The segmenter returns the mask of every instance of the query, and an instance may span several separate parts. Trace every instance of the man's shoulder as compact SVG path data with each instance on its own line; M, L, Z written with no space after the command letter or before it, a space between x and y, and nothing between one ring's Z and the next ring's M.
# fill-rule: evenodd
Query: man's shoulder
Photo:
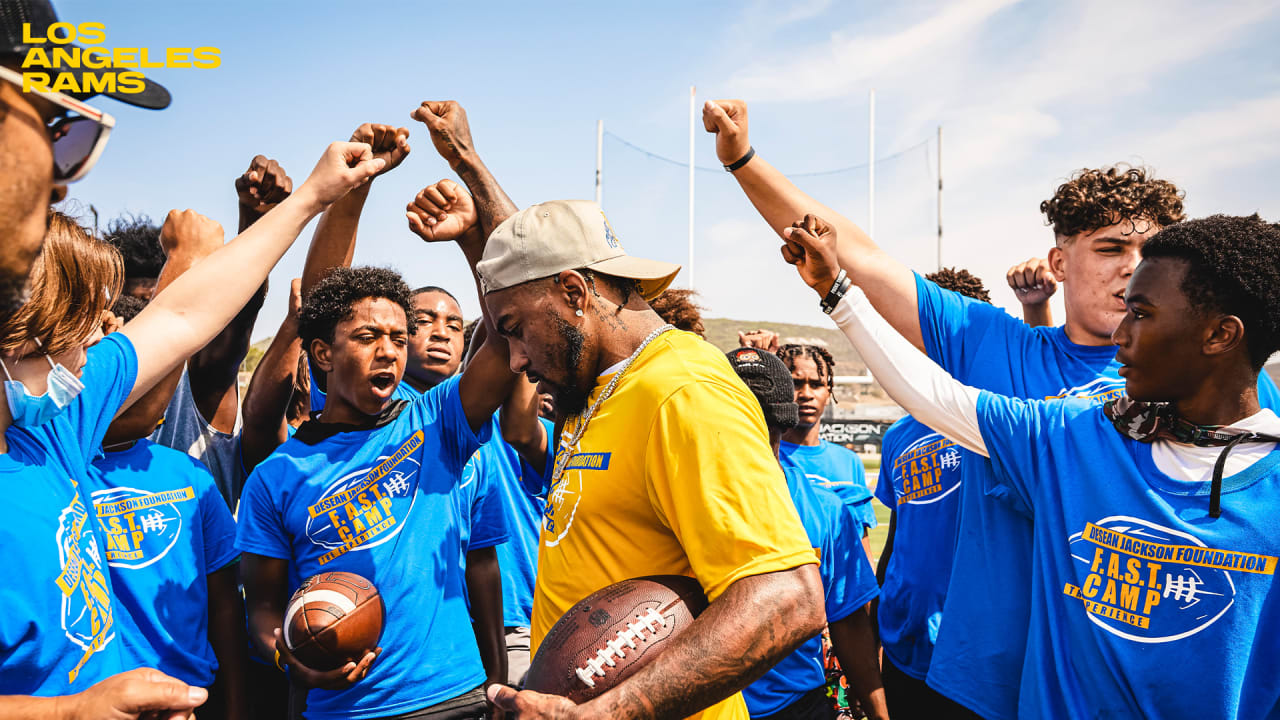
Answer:
M723 352L708 342L689 332L676 331L666 333L653 342L660 344L654 353L637 370L631 390L656 408L678 393L717 394L755 399L745 385L733 370Z

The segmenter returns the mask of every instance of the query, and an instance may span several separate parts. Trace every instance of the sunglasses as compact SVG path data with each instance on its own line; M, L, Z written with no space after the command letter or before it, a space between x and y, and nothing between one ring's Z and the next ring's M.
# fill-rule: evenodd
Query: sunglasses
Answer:
M36 95L62 108L64 113L75 112L75 116L62 115L48 123L46 128L52 142L54 181L60 183L74 182L85 177L101 155L115 123L112 115L93 108L70 96L60 92L48 90L31 90L30 94ZM8 81L21 88L23 84L22 74L0 65L0 79Z

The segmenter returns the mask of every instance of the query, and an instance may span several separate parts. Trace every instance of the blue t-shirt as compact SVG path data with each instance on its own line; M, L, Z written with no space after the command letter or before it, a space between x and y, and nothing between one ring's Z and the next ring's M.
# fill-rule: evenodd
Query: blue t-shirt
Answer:
M492 439L478 450L464 469L464 484L474 477L485 479L501 496L506 514L506 524L510 534L509 540L496 548L502 580L504 625L510 627L529 627L533 590L537 564L538 542L544 501L526 492L520 474L524 465L516 451L502 439L496 415L492 424Z
M983 392L978 403L978 421L995 470L992 479L1013 492L1033 512L1035 565L1031 621L1019 709L1021 718L1090 718L1102 711L1113 717L1188 718L1260 718L1280 715L1280 640L1258 630L1280 612L1275 577L1280 541L1276 519L1280 511L1280 450L1222 481L1222 516L1208 517L1210 482L1174 480L1156 468L1151 446L1121 436L1095 403L1084 401L1027 401ZM1245 688L1245 677L1256 677L1263 687Z
M472 520L479 483L462 484L463 466L490 434L489 422L475 433L466 421L457 377L444 381L374 428L322 435L323 425L308 423L254 470L242 495L237 542L240 551L289 560L291 593L299 580L324 571L350 571L369 579L379 590L386 608L381 654L365 678L343 691L312 689L308 695L308 719L367 718L406 713L450 699L479 685L485 677L468 611L464 567L466 550L482 536ZM486 541L504 541L506 533L485 531Z
M960 503L961 448L908 415L891 426L883 437L881 475L875 491L877 499L895 512L894 539L878 609L880 637L886 655L905 673L922 681L926 676L942 619L943 605L951 573Z
M853 508L831 492L815 486L797 468L783 468L790 494L811 543L819 554L819 569L824 589L825 609L829 623L842 620L877 596L880 588L861 544L862 528ZM821 635L809 639L760 678L742 691L751 716L776 714L806 693L825 684Z
M843 447L821 439L817 446L804 446L784 441L780 444L780 456L783 467L799 468L815 486L831 491L852 507L865 529L875 528L877 523L871 502L872 494L867 485L863 463L855 453Z
M109 452L94 461L87 486L94 506L98 528L106 538L106 556L117 598L139 627L140 634L122 637L132 652L163 671L193 686L207 687L213 683L217 662L208 638L209 598L206 576L229 565L239 556L235 548L236 524L209 471L200 462L180 452L142 438L125 451Z
M1008 489L991 481L992 465L986 458L965 451L961 460L960 520L951 577L944 606L944 616L927 674L928 685L990 720L1013 720L1017 715L1018 697L1031 610L1032 528L1030 513ZM1124 385L1114 358L1115 346L1083 346L1070 341L1063 327L1030 327L1004 310L941 288L917 275L919 320L927 354L955 378L971 386L1011 396L1036 399L1074 397L1101 403L1122 393ZM1258 382L1263 407L1275 407L1280 395L1264 373Z
M115 598L106 564L105 537L99 536L91 517L86 487L89 465L115 413L133 388L137 371L137 357L132 345L122 333L115 333L89 349L81 378L85 388L61 414L35 429L11 427L4 433L10 452L0 455L0 481L6 489L4 499L8 519L0 525L0 547L4 547L7 580L0 588L0 685L0 695L56 696L77 693L112 675L138 667L141 663L125 650L119 636L138 632Z

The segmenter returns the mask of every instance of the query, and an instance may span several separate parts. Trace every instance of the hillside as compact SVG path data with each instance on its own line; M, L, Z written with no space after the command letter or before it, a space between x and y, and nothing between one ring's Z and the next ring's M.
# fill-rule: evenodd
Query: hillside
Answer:
M867 369L858 354L839 330L805 325L719 318L703 318L707 340L726 352L738 346L738 331L765 329L778 333L783 343L794 342L824 346L831 352L836 362L836 375L863 375Z

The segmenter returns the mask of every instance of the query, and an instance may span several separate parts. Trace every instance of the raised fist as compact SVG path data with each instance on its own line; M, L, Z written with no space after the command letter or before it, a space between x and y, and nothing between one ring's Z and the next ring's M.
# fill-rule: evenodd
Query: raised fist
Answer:
M716 150L718 158L723 165L731 165L746 155L751 146L748 137L748 120L746 103L740 100L724 100L708 101L704 104L703 119L705 130L716 135Z
M834 227L815 215L806 214L804 218L783 231L785 244L780 248L785 261L795 266L804 281L821 296L826 296L839 273L836 234Z
M291 194L293 187L293 182L276 160L270 159L262 155L256 155L251 161L249 168L235 181L235 187L240 205L260 215L264 214Z
M420 106L412 111L411 118L424 123L429 129L432 142L438 153L456 170L463 160L475 152L468 121L465 110L455 101L423 101Z
M160 230L160 243L167 256L171 257L176 253L186 253L196 258L205 257L223 246L224 234L222 226L217 222L190 209L180 211L175 209L169 212Z
M335 142L330 144L298 192L307 191L304 198L317 204L321 211L342 197L351 190L367 181L383 169L387 162L385 158L375 158L369 144L356 142Z
M740 346L758 349L771 353L777 353L780 347L780 340L778 334L772 331L760 329L745 332L739 331L738 336Z
M1046 302L1056 293L1058 280L1046 258L1033 258L1009 268L1006 279L1021 304L1026 305L1040 305Z
M469 193L451 180L444 179L425 188L407 205L406 212L410 230L428 242L454 241L478 226L478 215L472 198Z
M351 137L351 141L369 144L374 157L382 159L387 163L378 174L382 174L398 166L410 152L410 147L408 143L409 131L404 127L396 128L389 125L365 123L358 127Z

